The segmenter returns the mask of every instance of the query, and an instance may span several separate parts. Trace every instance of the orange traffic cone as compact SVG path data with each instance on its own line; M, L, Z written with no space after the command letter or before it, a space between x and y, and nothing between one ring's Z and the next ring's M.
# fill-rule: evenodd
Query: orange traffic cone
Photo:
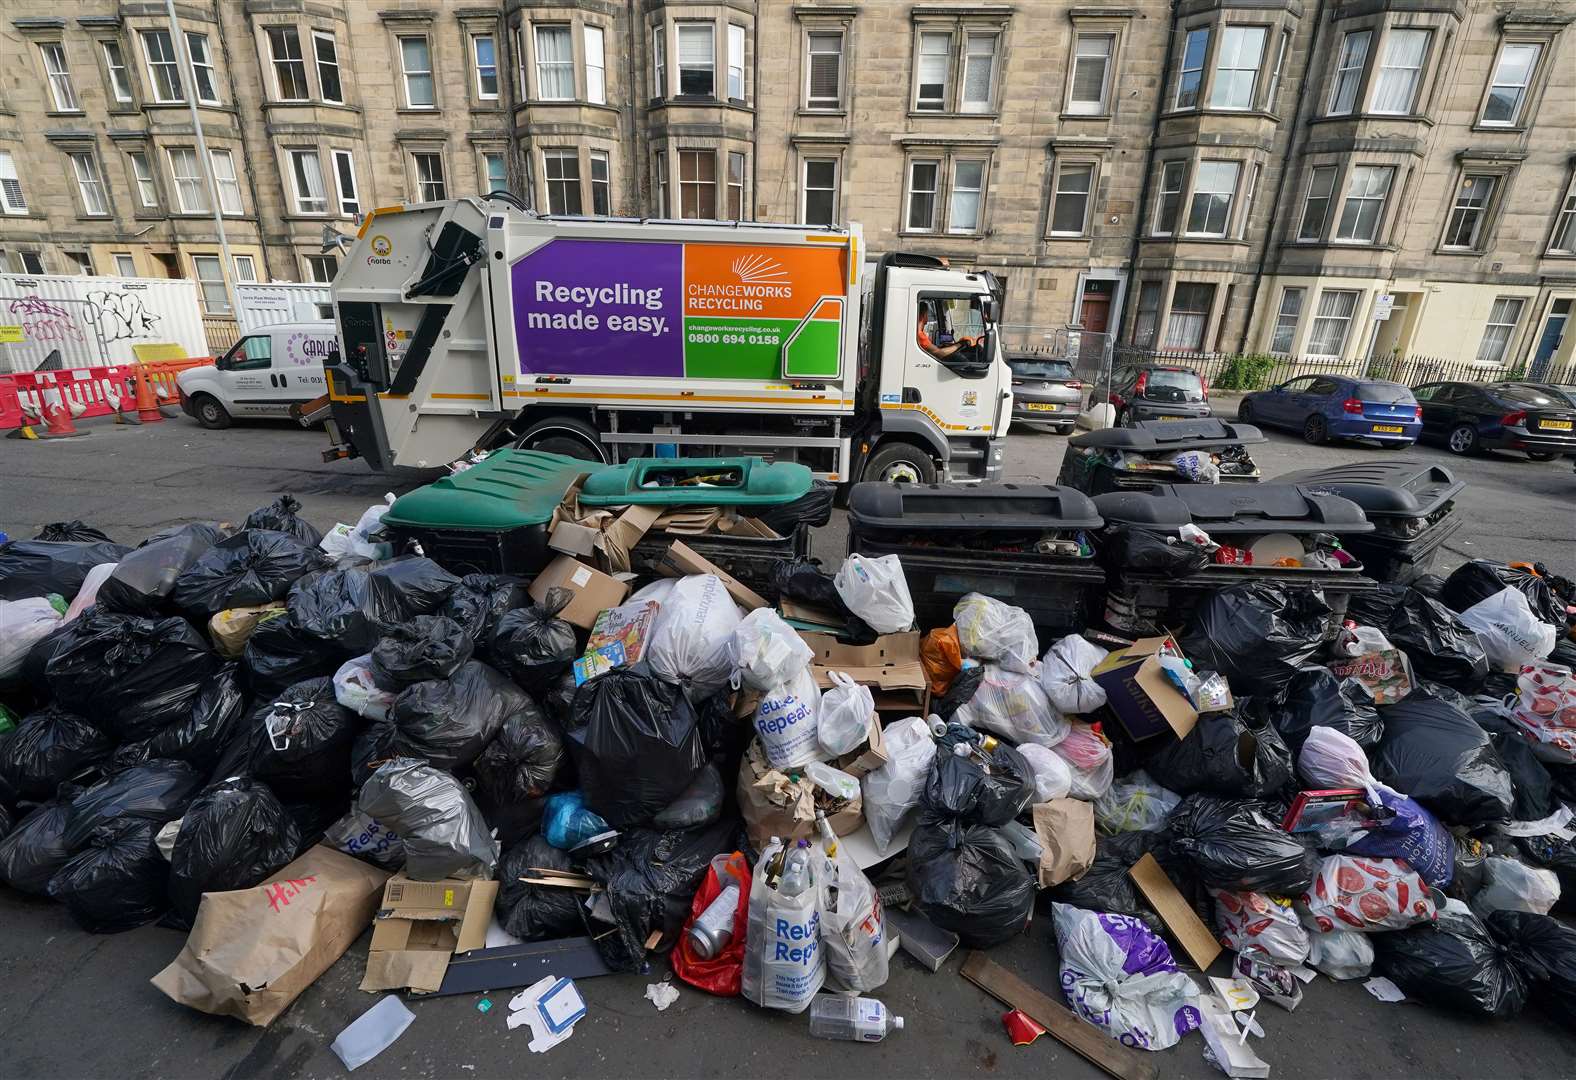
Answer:
M138 365L136 406L139 423L161 422L164 418L159 409L157 399L145 367Z
M53 402L46 397L43 408L43 416L47 429L38 436L42 439L49 439L82 436L90 433L79 431L75 428L70 407L59 392L55 390Z

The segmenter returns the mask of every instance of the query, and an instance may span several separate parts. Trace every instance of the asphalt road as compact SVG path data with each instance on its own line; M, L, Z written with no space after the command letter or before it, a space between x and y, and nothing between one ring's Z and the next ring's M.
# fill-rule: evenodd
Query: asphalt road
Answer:
M678 1003L660 1014L643 997L646 984L663 976L612 976L580 983L590 1009L571 1040L540 1059L527 1052L528 1030L507 1031L503 1005L513 991L490 995L498 1007L483 1014L474 996L411 1002L417 1020L394 1046L361 1070L363 1077L797 1076L946 1077L971 1076L1095 1078L1099 1071L1047 1036L1029 1047L1012 1047L999 1022L1004 1008L957 976L958 956L934 975L900 955L880 996L907 1024L881 1045L856 1047L810 1039L805 1018L769 1013L682 987ZM61 908L0 890L0 982L0 1049L7 1078L82 1076L295 1078L344 1075L329 1046L336 1034L377 999L356 989L365 963L366 936L267 1031L182 1009L146 982L178 952L182 936L153 926L106 938L81 933ZM199 519L237 519L281 493L295 493L319 527L355 518L386 490L404 491L418 481L376 477L357 464L318 462L324 436L278 424L209 432L183 419L139 429L96 424L87 438L51 443L0 440L0 530L26 537L47 521L80 518L128 541L171 523ZM1257 1012L1268 1038L1254 1044L1277 1078L1557 1076L1576 1075L1576 1041L1534 1008L1517 1020L1490 1024L1454 1016L1414 1003L1382 1005L1355 983L1335 983L1320 977L1294 1014L1267 1005ZM1571 573L1575 480L1567 463L1534 463L1510 455L1448 462L1470 485L1457 505L1467 521L1445 557L1450 564L1477 554L1547 560ZM993 950L991 957L1054 997L1058 979L1048 911L1041 911L1030 936ZM1057 475L1064 439L1024 433L1011 439L1007 468L1012 481L1049 481ZM1274 434L1260 456L1266 475L1380 453L1362 448L1313 448ZM1154 1061L1165 1077L1216 1077L1195 1034ZM834 560L842 551L845 534L836 522L817 537L817 553ZM1412 451L1445 462L1442 450Z

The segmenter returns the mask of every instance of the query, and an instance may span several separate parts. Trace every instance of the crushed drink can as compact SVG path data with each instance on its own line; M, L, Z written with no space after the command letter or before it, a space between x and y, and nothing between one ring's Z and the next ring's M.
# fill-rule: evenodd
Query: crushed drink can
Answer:
M692 946L697 956L703 959L713 959L725 949L732 936L740 891L737 882L730 882L696 919L689 932Z

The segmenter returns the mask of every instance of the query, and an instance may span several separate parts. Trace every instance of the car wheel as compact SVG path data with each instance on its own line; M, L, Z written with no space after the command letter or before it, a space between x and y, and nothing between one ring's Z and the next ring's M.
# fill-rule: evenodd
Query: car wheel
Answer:
M1253 422L1253 410L1251 400L1244 399L1238 403L1237 418L1239 422L1249 423Z
M215 430L226 429L232 425L232 418L217 399L207 394L199 394L194 397L193 404L196 418L202 426Z
M911 444L900 442L888 442L877 449L866 462L862 479L877 482L926 484L935 483L937 476L935 463L928 453Z
M556 417L541 420L530 426L514 443L515 448L555 454L605 464L606 460L602 453L596 431L582 421L565 417Z
M1116 412L1113 421L1113 427L1120 428L1124 428L1130 426L1129 421L1129 411L1124 407L1119 407Z
M1312 445L1320 445L1328 441L1328 430L1327 423L1322 416L1316 414L1308 417L1303 428L1303 436L1306 442Z
M1452 452L1461 455L1473 454L1478 448L1479 440L1477 429L1470 424L1461 424L1452 429L1447 438L1447 447Z
M1552 460L1558 456L1556 452L1538 451L1529 451L1526 452L1528 458L1534 461L1547 461Z

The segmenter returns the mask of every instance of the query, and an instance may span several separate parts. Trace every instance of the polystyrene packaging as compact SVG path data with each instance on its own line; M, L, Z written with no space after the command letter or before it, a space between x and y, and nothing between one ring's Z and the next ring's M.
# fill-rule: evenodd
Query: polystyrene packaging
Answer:
M969 593L958 601L953 612L962 655L983 661L992 661L1005 670L1027 673L1038 655L1038 644L1031 617L1022 609L978 593Z
M924 788L937 749L930 728L923 718L911 717L894 723L883 729L888 762L866 775L863 780L863 811L878 851L886 851L901 827L904 819L915 807Z
M783 847L782 841L774 836L762 851L752 876L741 992L745 998L760 1006L796 1013L804 1011L825 980L826 958L821 946L821 891L814 882L797 895L789 895L769 883L771 862ZM822 871L819 859L813 859L815 877L818 882Z
M1032 743L1026 743L1018 747L1018 752L1029 764L1034 775L1035 791L1035 804L1042 803L1068 796L1073 782L1072 772L1066 762L1050 748Z
M750 688L763 691L786 682L810 664L813 654L795 630L770 608L761 608L747 614L735 628L729 642L729 657L743 683Z
M1108 656L1108 651L1089 642L1075 633L1055 642L1044 656L1039 669L1040 682L1053 706L1064 714L1078 715L1092 712L1106 704L1106 692L1090 677L1094 668Z
M834 578L834 587L846 606L879 634L895 633L909 629L914 624L914 610L907 582L898 556L892 555L874 558L853 554L847 557Z
M999 735L1016 744L1031 743L1050 747L1066 739L1071 725L1052 706L1038 678L1037 663L1031 664L1028 671L1011 671L994 662L983 664L983 678L972 698L958 709L955 719L978 730L986 730Z
M754 715L754 726L769 764L779 770L793 768L821 758L823 754L817 735L818 717L821 695L813 676L807 668L803 668L785 683L774 686L763 692Z
M834 687L822 692L817 724L817 737L824 752L834 758L852 752L868 738L871 721L875 711L873 696L869 688L856 682L846 672L828 671L828 676Z
M659 609L645 650L645 660L654 674L671 682L688 684L704 689L716 689L728 683L734 670L729 654L730 637L741 621L739 610L720 579L712 574L687 576L678 580Z

